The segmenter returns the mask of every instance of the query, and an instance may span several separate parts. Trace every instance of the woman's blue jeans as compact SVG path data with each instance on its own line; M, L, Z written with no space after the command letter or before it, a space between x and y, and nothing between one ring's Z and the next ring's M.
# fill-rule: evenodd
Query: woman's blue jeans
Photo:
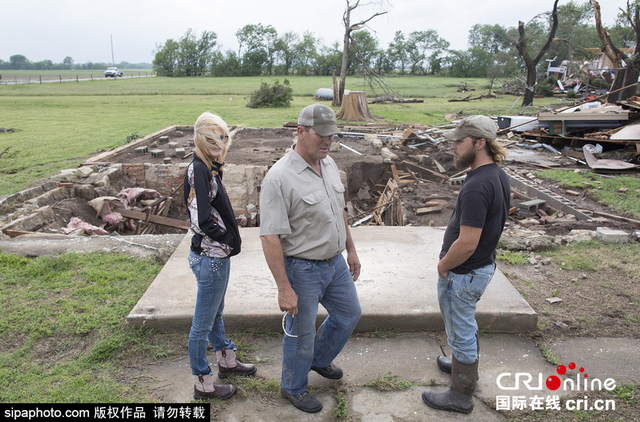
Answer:
M475 362L478 358L477 353L476 333L478 328L475 318L476 306L492 278L495 271L495 263L474 270L467 274L455 274L449 270L447 280L438 276L438 297L441 313L444 320L448 343L453 350L453 356L461 363L470 364Z
M235 349L231 340L226 338L222 316L226 291L230 272L230 258L213 258L202 256L191 251L188 258L189 265L196 278L198 288L194 315L188 341L188 349L191 367L193 375L206 375L211 373L206 354L209 341L213 346L214 351L225 349Z
M355 285L343 256L339 254L331 262L306 260L289 257L285 258L285 266L290 283L298 298L298 315L288 315L286 319L286 332L296 337L292 337L285 334L283 342L282 380L282 388L290 394L301 394L307 389L308 375L311 367L325 367L332 363L343 348L357 324L362 312ZM319 302L328 311L328 315L316 332L316 322Z

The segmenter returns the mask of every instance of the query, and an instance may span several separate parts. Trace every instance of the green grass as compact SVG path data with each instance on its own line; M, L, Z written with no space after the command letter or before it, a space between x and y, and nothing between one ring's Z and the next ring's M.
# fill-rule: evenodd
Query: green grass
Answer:
M619 175L614 178L610 177L606 177L587 171L576 173L572 171L552 170L536 172L536 175L542 178L553 180L563 187L572 189L577 188L586 189L588 196L601 203L606 205L616 211L628 214L636 218L640 217L640 195L636 192L640 187L640 178ZM622 188L628 188L627 193L618 192Z
M541 347L541 351L543 356L547 362L551 364L556 366L561 364L561 360L557 357L553 351L548 345L542 343Z
M122 369L117 366L124 358L135 356L164 357L174 352L161 345L151 331L128 327L125 322L126 316L160 270L161 264L120 254L89 253L85 254L66 254L56 257L25 258L0 252L0 334L4 340L0 348L0 402L143 402L151 399L139 385L122 383L119 377Z
M496 255L497 260L506 264L513 265L525 265L529 263L526 253L518 252L504 251Z
M614 397L622 399L625 403L629 405L636 404L640 404L640 384L631 384L623 382L620 386L619 384L614 390L610 391L610 395Z
M264 77L222 78L143 78L91 81L76 83L59 83L0 86L0 127L15 128L15 133L0 133L0 181L0 195L14 193L31 186L40 179L50 177L65 168L74 167L95 154L124 144L127 137L136 132L142 137L173 125L192 125L201 113L208 110L220 114L229 124L250 127L281 127L286 122L295 121L300 110L314 101L312 97L319 87L331 87L331 77L287 77L293 89L294 98L290 108L264 109L254 110L246 107L249 94L259 88L261 80L271 84L276 80L283 81L284 77ZM379 121L398 125L409 124L439 125L445 123L444 115L455 112L494 114L516 114L523 111L518 105L510 109L516 99L512 96L461 103L447 102L448 98L463 98L465 94L455 92L461 81L454 78L397 76L388 78L388 83L403 96L409 98L423 98L426 102L411 104L373 104L369 108ZM347 90L363 90L362 78L348 77ZM464 80L479 91L487 83L485 79ZM537 105L559 104L557 99L536 100Z
M369 337L377 338L382 339L394 338L398 336L399 332L397 328L390 328L386 329L378 329L368 334Z
M598 271L613 270L625 275L630 279L640 281L640 264L637 259L640 254L640 245L636 243L616 244L609 244L594 240L592 241L584 242L568 245L542 253L542 255L550 257L563 269L567 271L586 271L593 272Z
M234 375L227 381L237 387L241 397L246 397L250 395L257 395L269 399L275 399L281 396L280 392L281 388L279 379L267 379L257 376L245 377L247 376Z
M404 390L412 387L413 383L407 380L401 379L394 375L387 373L379 376L375 379L365 384L365 386L373 388L379 391Z
M338 391L336 395L337 405L330 411L337 420L345 420L348 416L348 408L342 391Z

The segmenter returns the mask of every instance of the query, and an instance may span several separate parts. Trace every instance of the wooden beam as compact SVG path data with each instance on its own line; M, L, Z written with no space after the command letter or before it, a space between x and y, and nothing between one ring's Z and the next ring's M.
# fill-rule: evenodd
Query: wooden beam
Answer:
M392 175L393 173L393 178L397 184L400 184L400 180L399 178L398 171L394 163L391 164Z
M416 215L421 215L429 213L437 212L441 212L441 206L437 205L439 206L425 207L416 209Z
M603 217L621 221L623 221L636 224L640 224L640 221L638 220L633 219L615 215L607 213L596 211L592 211L593 215L598 215Z
M401 162L403 163L408 167L417 172L421 174L425 174L425 173L431 176L433 176L439 179L440 180L448 180L449 176L434 171L418 165L404 160Z
M180 229L189 230L191 225L189 221L178 220L173 218L158 216L152 214L148 216L148 222L161 225ZM136 211L123 208L117 208L113 211L119 213L125 217L140 220L147 220L147 214L143 212Z

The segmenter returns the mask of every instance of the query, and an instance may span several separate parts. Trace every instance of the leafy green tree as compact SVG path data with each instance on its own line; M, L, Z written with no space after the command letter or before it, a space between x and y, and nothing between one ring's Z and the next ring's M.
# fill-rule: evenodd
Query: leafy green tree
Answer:
M392 43L391 41L387 50L390 59L394 64L394 66L398 66L400 69L400 73L404 75L406 64L409 60L409 54L407 50L407 41L404 34L400 31L396 31Z
M478 47L494 54L501 52L506 52L514 49L513 41L510 36L509 29L501 25L497 24L492 25L488 24L476 24L469 30L468 42L471 47Z
M49 70L53 69L53 62L50 60L41 60L43 61L35 62L33 65L34 69L37 70Z
M470 29L468 39L471 50L474 51L476 56L485 56L484 59L477 57L484 67L479 73L479 76L485 76L490 80L489 93L492 91L494 82L497 77L515 74L519 69L517 62L519 55L515 47L515 40L517 32L516 28L508 28L498 24L493 25L487 24L476 24ZM481 52L487 52L490 55L486 55Z
M317 50L320 44L319 40L310 30L303 33L302 39L294 46L294 58L293 65L296 73L300 75L306 75L310 74L318 56Z
M277 44L278 36L277 32L273 26L268 25L265 29L264 35L265 45L267 53L267 73L272 76L273 72L273 69L276 59L278 52L278 46Z
M293 32L286 32L276 40L275 45L276 53L281 61L281 72L277 71L276 73L280 73L287 75L293 71L293 65L296 55L296 50L295 48L296 44L300 42L300 38L298 34Z
M372 68L378 75L382 75L386 73L392 73L394 69L394 64L387 51L381 49L377 49L372 59Z
M242 74L246 76L256 75L260 75L265 64L267 68L267 73L271 74L276 51L275 45L277 38L277 31L270 25L265 26L260 23L258 24L249 24L240 29L236 32L236 36L239 46L239 54L242 58ZM245 50L244 54L241 54L243 48Z
M217 35L212 32L204 31L200 39L198 39L192 29L188 29L184 36L179 40L178 61L178 76L200 76L204 75L211 61L211 51L216 44L217 40Z
M578 4L571 0L569 3L558 6L558 28L556 32L554 41L551 45L547 54L550 59L555 58L567 60L571 63L575 60L589 60L594 58L594 54L589 49L599 48L600 44L600 40L594 22L594 13L592 7L588 1L583 4Z
M362 30L353 33L351 40L351 48L349 52L348 67L347 71L349 75L352 75L359 71L361 72L368 68L372 68L372 62L378 49L378 40L373 37L369 31Z
M450 43L439 36L436 30L430 29L423 31L415 31L409 34L407 42L407 50L409 54L410 65L412 74L423 74L426 70L433 74L433 68L431 61L436 62L444 51L448 50ZM428 51L432 52L431 56L427 56Z
M166 76L170 77L177 76L178 61L180 48L180 44L172 39L168 39L164 44L157 46L152 64L154 69L159 76Z
M636 42L636 33L627 18L624 11L620 11L616 17L615 24L607 29L613 44L621 47L622 48L633 48ZM634 0L629 3L630 8L640 8L640 0Z
M210 31L203 31L200 38L196 39L195 48L194 64L196 76L201 76L206 74L211 62L214 48L217 44L217 33Z
M210 74L213 76L222 77L233 77L241 75L241 60L235 51L229 49L224 53L217 51L213 52L210 70Z
M13 70L21 70L28 69L30 63L28 59L23 55L17 54L9 57L10 67Z
M65 69L72 69L73 67L74 61L70 56L66 56L63 61L63 65Z
M449 63L449 74L454 77L469 78L481 78L487 76L487 70L493 61L493 54L479 47L472 47L467 50L452 50L447 60Z
M180 76L204 76L210 67L212 62L214 49L217 43L217 33L210 31L203 31L199 39L191 28L186 31L185 35L177 41L170 39L166 41L164 45L159 45L156 49L153 64L154 70L161 76L177 77Z
M317 55L316 60L316 71L318 75L327 76L331 76L340 70L342 61L342 51L338 42L334 42L331 46L322 46L320 54Z

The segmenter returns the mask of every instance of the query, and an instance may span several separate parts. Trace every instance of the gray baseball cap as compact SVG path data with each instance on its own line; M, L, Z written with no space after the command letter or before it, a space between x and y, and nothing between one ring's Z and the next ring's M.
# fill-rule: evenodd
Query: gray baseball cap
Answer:
M297 124L300 126L311 127L322 137L326 137L334 135L343 136L336 124L336 117L334 111L326 105L315 103L304 108L299 115Z
M480 139L483 138L488 141L495 140L497 137L498 126L493 120L488 117L480 115L476 115L465 118L459 122L456 128L443 134L446 139L453 141L457 141L469 137Z

